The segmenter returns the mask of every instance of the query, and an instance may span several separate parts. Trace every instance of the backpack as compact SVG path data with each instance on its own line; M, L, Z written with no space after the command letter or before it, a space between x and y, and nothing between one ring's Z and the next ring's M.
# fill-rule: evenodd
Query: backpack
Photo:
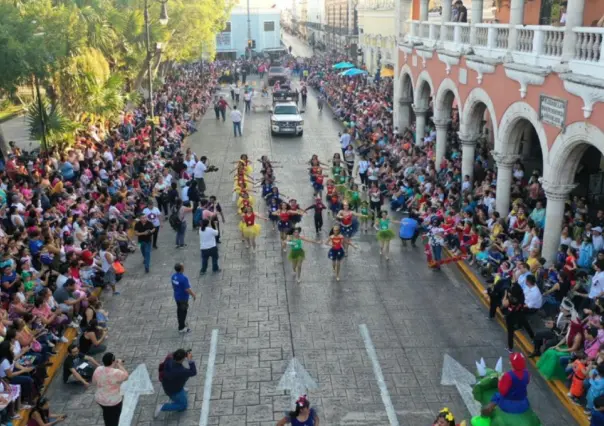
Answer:
M173 354L171 353L169 353L162 362L161 361L158 367L158 371L159 381L162 382L163 382L163 380L165 372L165 366L167 361L173 358Z
M169 223L171 227L175 230L178 230L180 227L182 222L179 216L179 213L177 209L174 209L169 217Z

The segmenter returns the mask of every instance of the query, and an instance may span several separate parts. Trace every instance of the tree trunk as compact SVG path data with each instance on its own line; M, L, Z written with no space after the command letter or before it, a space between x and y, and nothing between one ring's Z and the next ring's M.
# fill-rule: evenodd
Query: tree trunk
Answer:
M0 150L6 162L6 160L9 152L10 152L7 141L6 140L4 136L2 128L2 124L0 124Z

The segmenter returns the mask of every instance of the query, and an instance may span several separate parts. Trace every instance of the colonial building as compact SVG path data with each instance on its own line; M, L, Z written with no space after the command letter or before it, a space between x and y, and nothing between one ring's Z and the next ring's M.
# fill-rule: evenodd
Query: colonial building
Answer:
M377 70L384 66L395 66L396 44L395 4L395 0L360 0L357 6L359 33L359 43L360 55L359 62L363 63L370 74L375 74Z
M502 0L495 12L498 23L483 23L483 7L492 5L492 1L472 0L467 23L452 22L451 2L443 2L439 21L429 20L429 0L398 0L396 6L398 40L395 93L395 123L404 127L414 121L420 136L429 121L436 129L436 163L438 167L447 149L447 133L452 117L459 120L459 138L462 148L462 174L472 177L476 141L487 136L497 173L496 208L503 218L509 213L512 166L518 160L539 173L546 198L546 219L543 242L543 257L552 261L558 248L566 201L572 195L585 196L593 211L604 206L604 178L602 156L604 149L604 28L592 26L604 13L604 1L569 0L564 19L554 13L541 12L540 1ZM554 22L557 26L535 25L540 22Z
M356 49L358 42L358 23L356 17L356 12L358 0L325 0L325 12L327 24L325 27L325 35L326 45L329 51L334 51L340 54L345 54L349 56L356 56Z

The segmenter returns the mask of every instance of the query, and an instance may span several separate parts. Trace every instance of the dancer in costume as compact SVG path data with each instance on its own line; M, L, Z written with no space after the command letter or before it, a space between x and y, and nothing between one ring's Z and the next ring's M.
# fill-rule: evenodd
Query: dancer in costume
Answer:
M294 211L300 211L302 210L298 203L296 199L292 198L290 198L288 202L287 202L289 210ZM295 227L302 219L302 215L300 214L295 214L291 216L292 226L293 227Z
M256 223L256 219L269 220L253 211L252 207L248 206L243 209L241 216L241 221L239 225L243 237L246 243L246 247L252 249L252 253L256 248L256 238L260 233L261 229L260 225Z
M294 276L297 276L297 283L301 283L301 268L305 257L305 253L303 247L303 242L313 243L316 244L321 242L319 241L310 240L300 236L301 228L295 227L293 231L292 235L288 237L287 243L291 248L288 258L292 263L293 271Z
M319 426L319 418L314 408L310 408L310 404L305 394L299 398L296 402L295 410L291 412L277 423L277 426L284 426L288 425L295 426Z
M329 207L329 213L335 217L341 208L341 199L337 191L334 183L332 179L329 179L327 183L326 190L326 200Z
M455 422L455 419L453 415L448 408L444 407L438 414L437 417L434 421L433 426L457 426Z
M253 165L246 154L242 154L237 162L232 163L237 165L239 166L237 167L242 166L246 172L246 173L251 174L253 171Z
M315 203L304 210L306 212L312 209L314 210L314 221L315 229L317 234L322 231L323 222L323 218L322 214L323 210L328 209L323 203L320 197L315 197Z
M351 186L350 190L346 192L346 199L348 202L350 206L350 208L356 212L358 212L361 202L361 197L358 185L353 183Z
M336 280L339 281L340 279L341 261L345 255L344 244L345 238L340 232L340 225L335 225L332 230L331 234L328 238L325 243L330 246L328 257L332 260L332 264L333 270L336 275ZM350 243L348 245L357 248L354 244Z
M373 221L373 211L369 207L369 203L365 200L360 203L360 211L359 209L361 215L359 219L360 221L360 227L361 231L367 233L369 229L370 225Z
M254 198L250 195L248 190L241 190L239 193L239 198L237 201L237 206L239 211L243 211L244 206L245 207L253 207L254 203L255 203Z
M390 229L390 223L396 223L400 224L400 221L391 220L388 216L388 212L384 210L381 213L381 217L375 221L375 226L377 230L377 238L380 243L380 255L384 255L386 260L389 260L390 242L396 235L395 232Z
M300 214L304 214L304 212L300 210L295 211L289 209L287 203L282 202L278 211L274 212L271 212L271 215L276 215L279 219L278 224L278 228L280 233L282 249L286 252L286 244L288 235L292 228L292 216Z
M271 198L269 203L268 204L268 215L272 225L272 229L273 231L277 228L277 224L279 220L279 218L278 214L272 214L279 211L279 207L280 205L277 198Z
M358 221L357 217L362 215L351 210L349 205L346 201L342 203L342 210L339 211L336 216L340 223L340 233L345 237L344 244L344 248L347 249L351 239L358 230Z
M504 413L513 414L521 414L530 410L530 404L527 395L527 388L530 381L530 374L526 368L526 358L520 353L511 353L509 357L510 363L512 370L502 375L498 384L498 390L492 398L491 403L483 408L483 415L489 415L498 406Z
M314 192L314 196L317 197L322 197L323 191L324 175L322 174L322 170L319 170L317 174L314 177L313 186Z

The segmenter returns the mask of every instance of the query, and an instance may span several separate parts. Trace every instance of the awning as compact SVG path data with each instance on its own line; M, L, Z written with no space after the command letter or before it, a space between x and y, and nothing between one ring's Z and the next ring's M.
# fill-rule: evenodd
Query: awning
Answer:
M394 77L394 69L389 67L383 67L380 72L380 76L384 78L389 78Z

